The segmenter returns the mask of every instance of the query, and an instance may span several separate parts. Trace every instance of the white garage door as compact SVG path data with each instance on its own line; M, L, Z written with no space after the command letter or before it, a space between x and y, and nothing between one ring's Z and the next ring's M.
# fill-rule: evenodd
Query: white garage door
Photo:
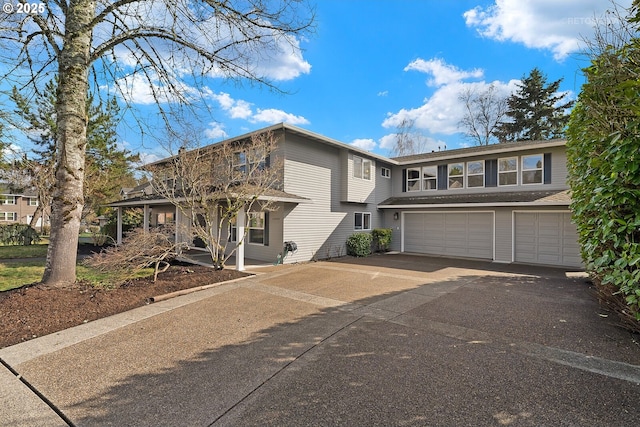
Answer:
M517 262L575 267L582 267L576 227L571 221L571 214L562 212L543 212L531 213L515 212L514 259Z
M494 252L493 248L494 242L494 217L493 212L453 213L444 212L442 213L405 213L404 222L404 251L428 254L489 259L493 259Z

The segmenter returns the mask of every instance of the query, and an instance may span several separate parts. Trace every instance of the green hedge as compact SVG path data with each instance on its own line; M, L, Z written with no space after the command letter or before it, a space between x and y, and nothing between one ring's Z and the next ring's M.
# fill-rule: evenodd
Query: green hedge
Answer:
M26 246L40 241L40 236L33 228L26 224L19 224L14 224L0 225L0 244L7 245L21 245Z
M585 69L587 82L583 87L571 116L568 131L567 154L569 181L572 191L572 208L579 235L583 259L601 293L606 293L608 301L621 300L628 305L618 311L640 321L640 138L640 105L637 101L640 96L640 82L637 77L640 49L637 44L632 47L604 52L592 60L591 66ZM640 324L636 323L636 329L640 331Z
M347 254L352 256L361 257L365 257L371 254L372 235L368 233L355 233L348 237L346 244L347 248Z

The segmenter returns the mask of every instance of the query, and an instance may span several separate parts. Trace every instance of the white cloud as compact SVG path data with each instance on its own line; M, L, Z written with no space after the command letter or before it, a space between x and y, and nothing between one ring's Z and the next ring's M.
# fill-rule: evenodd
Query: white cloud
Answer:
M583 39L588 38L592 35L594 25L602 22L605 11L612 6L611 2L600 0L539 0L533 1L511 0L495 0L495 4L485 8L478 6L465 12L464 16L467 26L475 28L482 36L501 41L510 41L523 44L529 48L547 49L553 52L555 59L561 61L571 53L579 51ZM624 8L631 6L631 0L619 0L617 3Z
M446 149L446 144L444 141L429 137L419 133L414 134L414 139L420 143L421 152L428 153L426 152L438 151ZM380 140L379 148L386 151L387 153L391 154L395 147L397 136L396 134L388 134L383 136Z
M355 140L351 142L351 145L368 151L372 151L376 149L377 145L376 141L372 139L355 139Z
M438 86L432 94L426 98L421 106L415 108L403 109L395 113L389 113L381 125L386 128L394 128L399 126L403 120L412 121L416 130L426 131L433 134L451 135L460 132L459 123L463 117L464 111L464 105L459 99L460 94L468 87L472 87L478 90L482 90L492 84L497 88L499 94L510 95L516 88L517 79L506 82L496 81L492 83L483 81L475 82L465 82L464 79L481 77L483 74L482 70L464 71L439 59L426 61L422 60L413 61L405 70L419 69L434 76L434 83ZM380 146L384 148L387 143L383 141Z
M470 78L481 78L484 73L482 69L474 69L470 71L463 71L452 65L447 64L446 62L439 58L435 58L426 61L422 59L415 60L405 67L404 71L414 70L430 74L434 77L426 82L431 86L440 86L445 85L462 80Z
M389 92L386 90L382 91L381 91L377 93L377 96L381 97L385 97L388 96Z
M228 135L224 129L224 125L220 123L216 122L211 122L208 129L205 130L205 136L210 139L215 139L226 138Z
M297 116L277 109L258 109L258 112L251 117L250 121L254 123L262 122L266 123L273 124L284 122L293 125L309 124L309 121L305 118L301 116Z

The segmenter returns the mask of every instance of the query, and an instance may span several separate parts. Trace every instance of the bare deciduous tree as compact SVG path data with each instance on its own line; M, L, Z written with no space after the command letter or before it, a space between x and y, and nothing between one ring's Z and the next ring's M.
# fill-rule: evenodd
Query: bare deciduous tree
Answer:
M294 50L298 49L296 36L309 30L313 20L313 11L301 0L284 0L273 2L262 0L67 0L42 0L42 7L29 14L1 14L0 21L1 60L4 66L0 81L24 91L37 92L39 86L57 72L59 80L56 103L56 186L53 193L51 237L42 281L49 286L64 286L75 281L78 234L82 212L86 139L88 119L85 112L89 87L106 85L131 96L134 83L141 81L149 88L161 112L173 103L189 104L196 96L205 76L214 76L230 79L247 80L274 87L259 67L257 59L275 51L281 52L287 44Z
M390 154L393 157L398 157L422 153L426 151L428 142L427 137L415 130L415 123L413 119L404 118L398 126L395 136L395 143Z
M266 211L272 208L274 203L269 196L282 187L282 162L275 155L277 140L271 132L254 134L247 139L222 143L189 150L184 146L172 158L144 167L149 172L154 191L178 208L184 218L188 218L189 222L187 226L177 225L177 232L192 239L198 238L204 243L216 268L223 268L225 263L246 238L247 230L232 242L227 236L229 225L235 221L241 210L250 214L253 210Z
M503 120L508 109L507 97L498 93L495 84L491 84L484 89L480 89L475 86L468 86L463 89L459 96L459 100L463 103L465 108L464 115L460 123L465 135L477 145L488 145L498 140L493 134L499 123Z
M173 234L175 230L169 227L152 230L147 232L141 228L137 228L128 233L121 245L109 247L105 251L92 255L83 262L88 265L100 271L112 274L116 282L124 281L140 270L150 267L154 267L154 283L157 279L158 273L166 271L170 265L170 261L175 258L182 244L176 243Z

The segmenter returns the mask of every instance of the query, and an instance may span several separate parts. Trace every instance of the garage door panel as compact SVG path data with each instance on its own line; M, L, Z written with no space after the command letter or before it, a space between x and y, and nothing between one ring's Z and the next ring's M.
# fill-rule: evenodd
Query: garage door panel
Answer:
M515 220L514 251L514 261L519 262L565 266L570 267L581 267L582 264L575 225L571 223L571 213L549 212L516 212L514 216Z
M438 255L469 257L491 259L493 258L493 213L406 213L404 225L404 251Z

